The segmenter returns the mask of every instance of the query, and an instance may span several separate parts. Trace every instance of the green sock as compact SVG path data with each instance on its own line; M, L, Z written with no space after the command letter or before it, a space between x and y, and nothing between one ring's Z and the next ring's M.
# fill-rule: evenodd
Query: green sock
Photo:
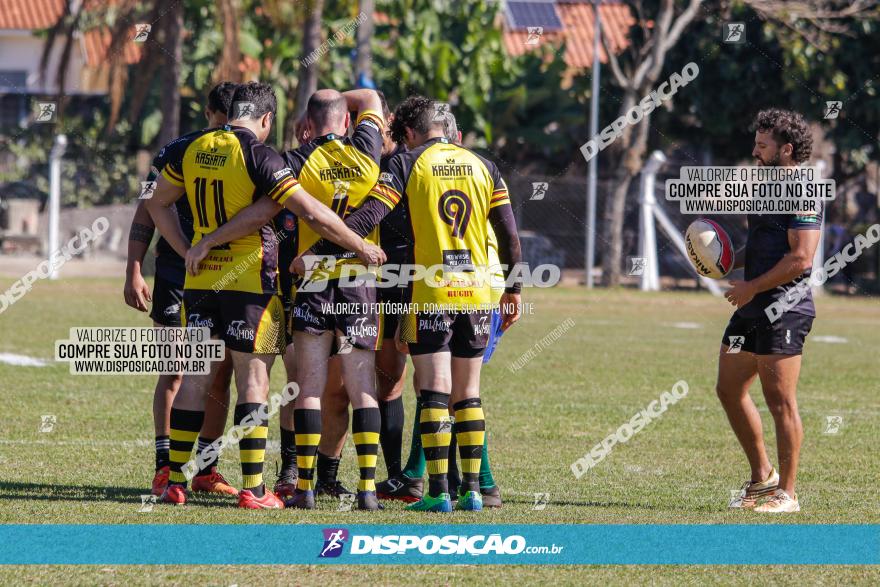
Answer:
M491 470L488 453L488 439L489 435L487 432L484 436L484 440L482 454L479 477L480 487L484 489L493 487L495 483Z
M406 476L419 479L424 476L426 468L426 462L421 442L420 416L422 407L421 398L417 398L413 427L410 453L406 464L402 472Z

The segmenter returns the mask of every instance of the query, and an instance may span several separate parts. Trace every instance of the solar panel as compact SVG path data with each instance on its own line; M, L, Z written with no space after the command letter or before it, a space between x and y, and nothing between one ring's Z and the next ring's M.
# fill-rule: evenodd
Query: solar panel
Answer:
M556 11L555 2L525 1L507 1L507 8L508 21L512 30L525 30L531 27L542 27L545 32L562 30L562 23Z

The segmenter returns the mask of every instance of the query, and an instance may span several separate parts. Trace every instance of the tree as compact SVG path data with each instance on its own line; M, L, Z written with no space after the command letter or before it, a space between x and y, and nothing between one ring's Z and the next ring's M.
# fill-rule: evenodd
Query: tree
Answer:
M617 116L623 116L654 88L663 69L667 54L679 40L684 30L697 16L702 0L690 0L685 10L678 9L674 0L661 0L653 26L649 26L645 13L647 8L641 0L628 3L639 20L639 27L633 38L624 63L613 53L606 35L602 37L604 47L615 83L624 91ZM612 145L613 152L618 155L619 163L616 167L611 184L610 197L606 199L603 227L603 239L607 243L602 260L604 285L615 286L620 283L623 240L623 226L626 198L632 180L639 174L645 159L651 117L649 112L636 124L627 126Z
M292 116L288 116L285 122L285 128L283 144L285 149L292 148L295 136L295 123L305 111L309 97L317 90L320 60L317 52L321 42L321 29L324 0L307 0L303 5L307 13L302 44L299 73L294 102L295 108Z
M355 61L354 70L356 85L364 84L365 85L372 83L372 54L371 45L374 29L374 20L375 4L374 0L360 0L358 18L361 23L357 28Z

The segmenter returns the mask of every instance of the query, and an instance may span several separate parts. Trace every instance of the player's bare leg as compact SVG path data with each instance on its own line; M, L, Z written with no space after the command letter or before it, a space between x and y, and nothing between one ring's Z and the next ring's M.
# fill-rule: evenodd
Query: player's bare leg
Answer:
M327 381L327 364L333 341L333 333L327 332L317 335L296 331L294 335L294 343L296 372L299 394L294 402L295 408L294 412L298 475L297 486L293 496L285 502L285 506L305 509L314 509L314 476L316 455L322 432L321 409L321 397Z
M342 453L348 432L349 420L349 398L343 383L341 362L337 355L328 360L327 380L321 400L322 433L317 455L317 459L315 491L316 495L327 495L337 499L344 494L354 495L338 481L337 476Z
M242 436L239 446L242 471L242 489L239 500L239 507L256 507L266 496L263 475L265 456L265 447L268 434L268 409L269 373L275 359L275 354L263 354L229 351L233 362L233 369L238 395L235 409L234 424L252 431ZM280 507L282 503L273 497L270 501L272 507Z
M778 489L768 503L758 507L756 511L799 511L799 506L795 488L800 449L803 438L803 429L797 406L796 392L801 364L801 355L759 355L757 359L759 376L761 381L764 395L775 423L779 464L779 476Z
M729 422L749 461L751 472L750 480L745 482L738 497L730 502L730 508L750 508L756 506L758 498L770 494L775 489L778 478L767 456L760 415L748 390L758 374L756 355L750 352L728 353L728 345L722 345L719 356L719 366L716 393L727 415Z

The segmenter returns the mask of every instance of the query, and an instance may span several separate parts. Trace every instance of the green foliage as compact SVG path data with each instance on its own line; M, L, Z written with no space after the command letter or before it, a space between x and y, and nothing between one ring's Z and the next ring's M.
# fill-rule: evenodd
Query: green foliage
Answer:
M48 160L56 133L67 135L68 146L61 165L61 185L62 205L80 207L130 201L139 192L140 182L135 163L135 157L128 155L114 139L107 140L101 133L106 120L100 110L95 110L94 116L70 116L57 126L36 124L31 126L19 139L0 141L0 146L28 164L0 174L0 182L11 181L24 181L32 184L42 191L48 193ZM120 126L120 133L128 132L127 124L123 122Z

